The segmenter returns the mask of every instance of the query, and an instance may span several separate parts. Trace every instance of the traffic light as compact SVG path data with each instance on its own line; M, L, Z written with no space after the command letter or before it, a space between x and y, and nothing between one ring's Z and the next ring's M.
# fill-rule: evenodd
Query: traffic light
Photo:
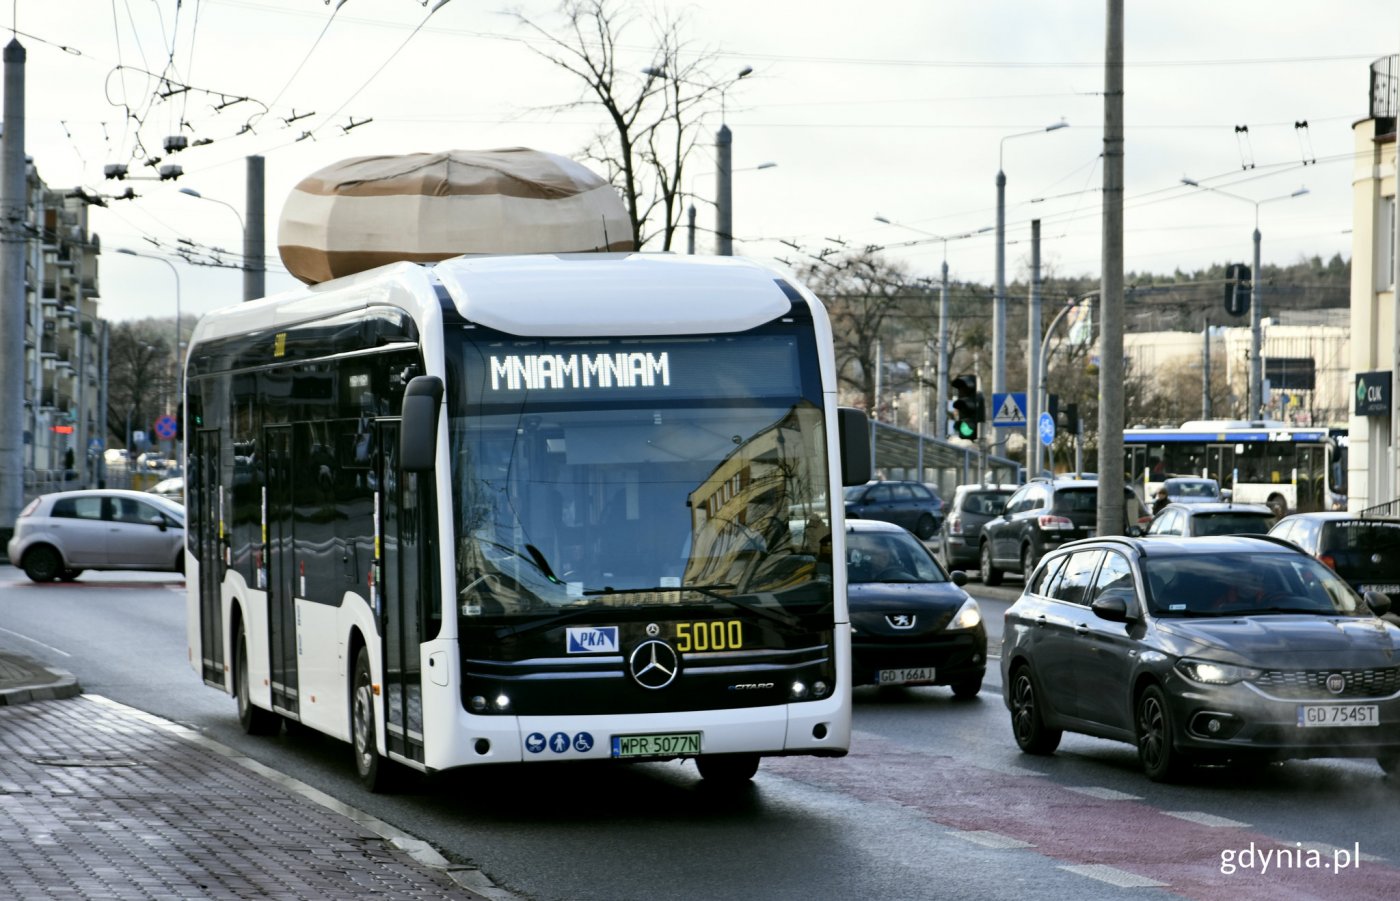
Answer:
M1056 419L1057 430L1064 434L1076 436L1079 432L1079 414L1077 404L1066 404L1062 412Z
M1226 310L1230 315L1239 316L1245 315L1250 310L1251 268L1243 264L1230 264L1227 268L1227 282L1225 286L1224 304Z
M1046 395L1046 410L1043 412L1048 412L1051 418L1056 424L1058 430L1061 423L1059 416L1059 399L1057 394L1050 393Z
M952 379L951 388L954 397L950 404L950 410L952 414L952 432L955 437L975 441L978 437L978 426L982 416L981 401L977 391L976 375L964 374Z

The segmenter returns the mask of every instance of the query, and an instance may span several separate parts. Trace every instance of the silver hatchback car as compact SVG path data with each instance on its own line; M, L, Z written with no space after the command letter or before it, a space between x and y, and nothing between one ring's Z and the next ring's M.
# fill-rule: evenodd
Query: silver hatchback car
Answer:
M184 571L185 511L181 505L151 493L114 489L56 492L35 498L20 513L7 548L10 561L24 570L33 582L76 579L84 570L125 570Z

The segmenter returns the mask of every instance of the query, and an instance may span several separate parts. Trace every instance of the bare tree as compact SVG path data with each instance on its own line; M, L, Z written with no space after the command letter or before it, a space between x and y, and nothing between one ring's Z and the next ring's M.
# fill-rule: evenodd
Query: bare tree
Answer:
M535 53L585 82L581 98L552 108L560 111L601 106L608 123L584 150L584 157L605 166L609 180L618 188L630 215L634 245L639 248L659 235L663 250L671 250L682 212L686 166L696 146L702 110L717 93L721 95L738 79L716 80L711 73L717 55L709 50L693 51L683 36L684 19L660 12L646 18L650 31L646 40L656 48L649 64L629 68L621 39L637 22L636 16L624 10L620 0L565 0L558 12L566 27L557 32L518 11L513 16L542 40L542 45L531 44Z
M112 328L109 338L108 413L106 447L127 447L129 431L149 431L158 415L175 410L172 348L169 334L173 324L168 321L146 320L138 322L120 322Z

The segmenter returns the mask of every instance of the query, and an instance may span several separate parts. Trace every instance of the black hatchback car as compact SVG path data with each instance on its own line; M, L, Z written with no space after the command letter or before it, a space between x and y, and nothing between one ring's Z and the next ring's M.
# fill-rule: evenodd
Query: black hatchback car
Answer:
M1345 512L1313 512L1285 516L1271 529L1270 534L1288 541L1320 560L1335 571L1358 592L1373 591L1384 593L1395 603L1400 603L1400 517L1367 517Z
M958 699L974 698L980 690L986 667L986 633L978 603L962 589L967 577L962 572L947 573L923 544L902 527L876 521L847 521L848 602L852 629L853 685L947 685Z
M1070 541L1095 536L1097 520L1098 481L1085 479L1054 478L1033 480L1017 490L1007 502L1001 515L983 525L979 548L981 579L986 586L1000 585L1005 572L1029 575L1044 554ZM1124 485L1125 527L1144 527L1150 519L1148 511L1132 488Z
M1176 778L1194 761L1373 756L1388 774L1400 773L1400 628L1378 618L1390 605L1382 594L1358 595L1330 569L1286 543L1262 535L1202 538L1105 538L1076 542L1049 554L1006 614L1001 659L1005 699L1017 744L1028 754L1049 754L1066 730L1135 744L1147 776L1157 782Z
M931 539L937 531L943 517L943 501L935 491L923 483L912 481L876 480L863 485L845 487L844 492L845 511L848 518L872 519L893 523L907 528L923 540Z

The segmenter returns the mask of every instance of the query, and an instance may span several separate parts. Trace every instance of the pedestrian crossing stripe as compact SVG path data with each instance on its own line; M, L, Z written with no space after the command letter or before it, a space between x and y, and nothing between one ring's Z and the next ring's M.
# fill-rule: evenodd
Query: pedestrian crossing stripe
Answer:
M1002 404L993 416L994 422L1004 421L1009 422L1025 421L1025 415L1016 402L1014 394L1008 393L1004 398Z

